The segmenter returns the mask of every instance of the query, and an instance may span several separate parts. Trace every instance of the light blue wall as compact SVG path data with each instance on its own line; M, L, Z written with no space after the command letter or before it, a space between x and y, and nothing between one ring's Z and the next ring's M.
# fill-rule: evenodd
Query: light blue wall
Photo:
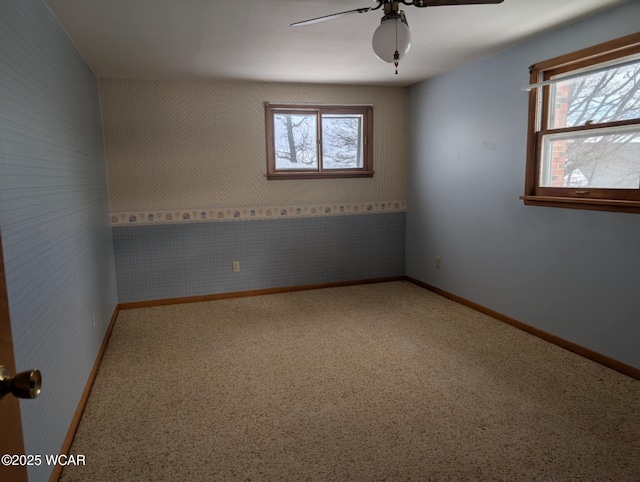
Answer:
M530 64L638 31L640 24L640 2L635 1L544 35L515 47L414 86L410 90L406 274L531 325L636 367L640 367L640 215L526 206L518 198L524 191L527 109L528 96L519 89L528 83L528 68ZM435 256L442 256L442 269L435 269Z
M43 391L39 398L21 403L26 454L54 454L59 453L117 302L112 237L108 216L108 203L97 85L97 80L41 0L3 0L0 4L0 222L17 369L40 368L43 375ZM52 468L43 464L29 469L30 481L47 481ZM94 314L96 326L91 325Z
M116 259L119 299L121 303L203 295L259 289L306 285L404 275L405 243L405 213L392 213L293 219L120 227L113 228ZM232 271L232 261L239 261L241 271L237 274Z

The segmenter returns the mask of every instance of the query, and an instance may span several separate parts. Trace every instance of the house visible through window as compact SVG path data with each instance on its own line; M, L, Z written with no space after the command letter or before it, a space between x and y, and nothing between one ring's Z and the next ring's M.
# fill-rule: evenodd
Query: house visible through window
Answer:
M544 84L531 90L530 100L527 175L524 200L526 204L551 205L575 208L640 212L640 33L629 36L536 64L531 67L531 82Z
M373 150L372 146L373 118L373 108L369 106L341 106L266 104L267 168L267 179L288 179L367 177L373 176Z

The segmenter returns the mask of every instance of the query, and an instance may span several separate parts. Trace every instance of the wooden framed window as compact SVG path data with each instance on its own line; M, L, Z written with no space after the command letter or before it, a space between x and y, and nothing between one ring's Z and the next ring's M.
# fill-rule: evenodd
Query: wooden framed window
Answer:
M530 67L532 88L529 95L529 119L525 192L523 199L525 204L640 213L640 32L536 64Z
M373 177L373 107L360 105L347 106L329 105L305 105L273 104L265 103L267 154L267 179L302 179L368 177Z

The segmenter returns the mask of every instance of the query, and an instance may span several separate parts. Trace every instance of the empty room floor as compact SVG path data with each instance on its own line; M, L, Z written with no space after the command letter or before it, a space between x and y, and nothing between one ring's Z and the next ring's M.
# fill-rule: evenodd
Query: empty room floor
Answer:
M85 455L87 465L64 468L61 481L209 480L640 480L640 382L602 366L408 282L401 281L120 311L70 453Z

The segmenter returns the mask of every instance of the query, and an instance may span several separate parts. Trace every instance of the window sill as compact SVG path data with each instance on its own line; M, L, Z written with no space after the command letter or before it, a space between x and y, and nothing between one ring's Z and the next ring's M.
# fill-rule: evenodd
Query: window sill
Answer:
M615 200L595 199L572 198L547 196L529 196L520 196L526 205L588 210L634 213L640 214L640 201Z
M268 180L301 179L329 179L352 178L370 178L374 176L374 171L348 171L329 171L308 173L304 172L293 172L271 173L266 175Z

